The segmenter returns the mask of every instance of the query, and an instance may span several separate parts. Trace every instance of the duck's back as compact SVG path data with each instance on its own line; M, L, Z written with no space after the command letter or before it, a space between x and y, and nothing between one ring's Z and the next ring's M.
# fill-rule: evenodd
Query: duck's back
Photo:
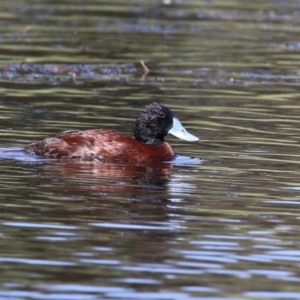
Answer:
M48 158L69 159L76 159L92 161L124 161L147 162L155 162L173 160L175 153L171 146L165 142L157 146L148 145L140 142L132 138L110 130L92 129L94 130L78 131L66 131L62 132L57 135L29 145L25 149L26 153L31 154L40 155Z

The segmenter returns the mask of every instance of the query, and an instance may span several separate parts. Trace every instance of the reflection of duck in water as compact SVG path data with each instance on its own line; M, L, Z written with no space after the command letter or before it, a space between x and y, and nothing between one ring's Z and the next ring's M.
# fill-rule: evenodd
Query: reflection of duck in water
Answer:
M168 161L174 159L175 153L170 145L164 141L164 137L169 133L181 139L188 141L198 141L199 139L187 132L169 108L155 102L144 107L139 115L134 126L134 131L135 139L110 130L95 129L83 131L66 131L62 132L57 135L29 145L25 149L26 153L30 154L41 155L48 158L77 159L90 161L153 162Z
M170 180L173 168L173 164L165 163L115 163L107 162L97 163L86 161L82 161L66 159L51 162L48 159L47 163L30 165L30 169L39 176L42 175L42 178L50 178L62 182L63 190L72 191L72 194L81 194L83 190L96 191L98 196L104 193L106 198L108 196L106 193L114 193L109 196L123 199L130 199L130 201L153 202L157 203L164 202L163 198L168 198L165 188Z
M66 175L71 176L75 175L76 176L71 178L91 178L89 179L95 178L97 184L99 183L98 179L101 178L105 179L118 178L117 184L121 183L121 177L126 181L128 177L131 180L137 181L141 180L146 182L158 179L161 180L167 180L170 176L170 172L173 168L173 164L159 162L157 163L138 163L134 164L125 162L124 163L104 162L100 164L96 164L90 161L66 160L62 159L54 162L53 163L48 160L46 164L38 164L35 166L37 170L36 173L44 172L46 174L51 176L53 174L54 176L61 175L65 176Z

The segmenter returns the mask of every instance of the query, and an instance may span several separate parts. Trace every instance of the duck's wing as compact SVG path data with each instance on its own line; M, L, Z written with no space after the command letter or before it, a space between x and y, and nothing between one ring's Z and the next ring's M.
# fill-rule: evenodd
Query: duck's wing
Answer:
M54 158L61 159L72 158L84 160L105 160L105 157L109 156L113 156L119 153L120 149L116 145L113 138L117 133L107 130L94 129L96 130L77 131L79 130L64 131L53 137L47 138L41 141L31 144L24 148L26 153L36 155L40 155L49 158Z

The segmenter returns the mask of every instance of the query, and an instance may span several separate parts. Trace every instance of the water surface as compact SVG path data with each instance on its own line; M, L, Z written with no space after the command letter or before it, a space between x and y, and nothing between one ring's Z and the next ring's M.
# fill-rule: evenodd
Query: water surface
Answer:
M23 1L0 1L0 83L0 155L1 163L0 186L1 222L0 285L0 299L80 299L84 300L105 299L299 299L300 230L299 115L299 54L300 6L297 1L126 1L62 1L56 2L27 0ZM131 136L133 122L141 108L152 101L162 102L170 107L190 132L201 138L201 143L187 143L168 137L178 156L173 163L137 165L46 160L26 155L19 150L27 144L66 129L110 128ZM141 60L151 70L145 73Z

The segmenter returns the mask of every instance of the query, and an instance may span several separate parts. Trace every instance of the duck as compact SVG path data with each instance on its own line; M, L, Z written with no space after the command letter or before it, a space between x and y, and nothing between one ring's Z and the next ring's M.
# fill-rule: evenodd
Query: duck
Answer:
M166 135L170 134L182 140L193 142L199 141L199 138L189 133L183 126L179 120L167 106L154 102L142 108L137 118L133 128L134 134L134 138L112 130L101 129L79 130L71 130L63 131L53 136L28 145L24 149L27 154L40 156L51 159L75 159L85 161L112 162L135 162L139 163L152 162L162 162L174 160L176 155L171 145L164 140Z

